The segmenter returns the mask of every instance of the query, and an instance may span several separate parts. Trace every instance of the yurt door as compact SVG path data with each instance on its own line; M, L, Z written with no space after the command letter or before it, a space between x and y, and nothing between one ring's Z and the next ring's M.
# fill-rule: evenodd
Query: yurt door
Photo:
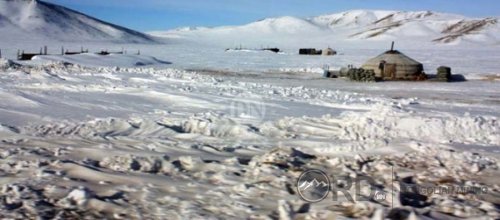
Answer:
M396 64L385 64L384 67L384 78L390 78L395 79L396 77Z

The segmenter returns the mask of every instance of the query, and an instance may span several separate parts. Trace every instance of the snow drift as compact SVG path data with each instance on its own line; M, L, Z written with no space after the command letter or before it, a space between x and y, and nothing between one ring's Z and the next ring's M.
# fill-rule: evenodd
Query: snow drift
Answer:
M124 54L112 54L104 56L96 54L84 53L85 54L80 54L68 56L58 55L50 55L36 56L32 59L36 62L45 63L61 62L65 63L76 64L84 66L89 66L100 67L105 66L128 67L140 66L157 65L164 65L171 64L170 62L161 60L151 56L142 55Z

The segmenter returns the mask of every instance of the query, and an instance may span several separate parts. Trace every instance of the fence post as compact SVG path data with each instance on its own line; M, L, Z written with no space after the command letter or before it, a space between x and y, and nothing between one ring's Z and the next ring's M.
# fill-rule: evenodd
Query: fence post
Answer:
M48 55L48 47L46 46L44 46L44 55Z
M0 60L2 57L2 52L0 48Z

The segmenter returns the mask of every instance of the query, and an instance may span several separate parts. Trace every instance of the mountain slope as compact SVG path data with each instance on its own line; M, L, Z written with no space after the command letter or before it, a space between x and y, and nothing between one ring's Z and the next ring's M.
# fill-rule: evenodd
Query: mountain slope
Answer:
M354 10L340 13L309 18L299 18L291 17L271 18L240 26L234 26L210 28L199 28L179 29L163 32L156 32L151 34L161 36L183 38L197 38L202 41L220 41L226 43L241 43L245 44L270 43L289 45L303 44L315 45L331 43L356 43L365 42L374 43L395 40L401 44L414 45L434 45L439 44L456 45L469 44L482 46L487 45L498 45L500 41L500 26L497 18L472 19L464 16L426 11L407 12L395 11Z
M78 42L85 41L108 41L126 43L150 43L155 41L151 36L119 26L108 23L67 8L46 2L33 0L0 0L0 33L4 39L43 40L74 41Z

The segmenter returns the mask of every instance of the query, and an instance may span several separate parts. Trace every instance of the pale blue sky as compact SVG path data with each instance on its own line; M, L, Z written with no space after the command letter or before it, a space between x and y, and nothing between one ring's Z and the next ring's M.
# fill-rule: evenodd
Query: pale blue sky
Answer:
M141 31L164 30L186 26L215 26L244 24L264 18L289 15L293 16L306 17L339 12L347 10L358 9L411 10L430 10L442 12L461 14L474 17L500 16L500 0L494 0L376 0L254 0L45 0L45 1L59 4L113 23Z

